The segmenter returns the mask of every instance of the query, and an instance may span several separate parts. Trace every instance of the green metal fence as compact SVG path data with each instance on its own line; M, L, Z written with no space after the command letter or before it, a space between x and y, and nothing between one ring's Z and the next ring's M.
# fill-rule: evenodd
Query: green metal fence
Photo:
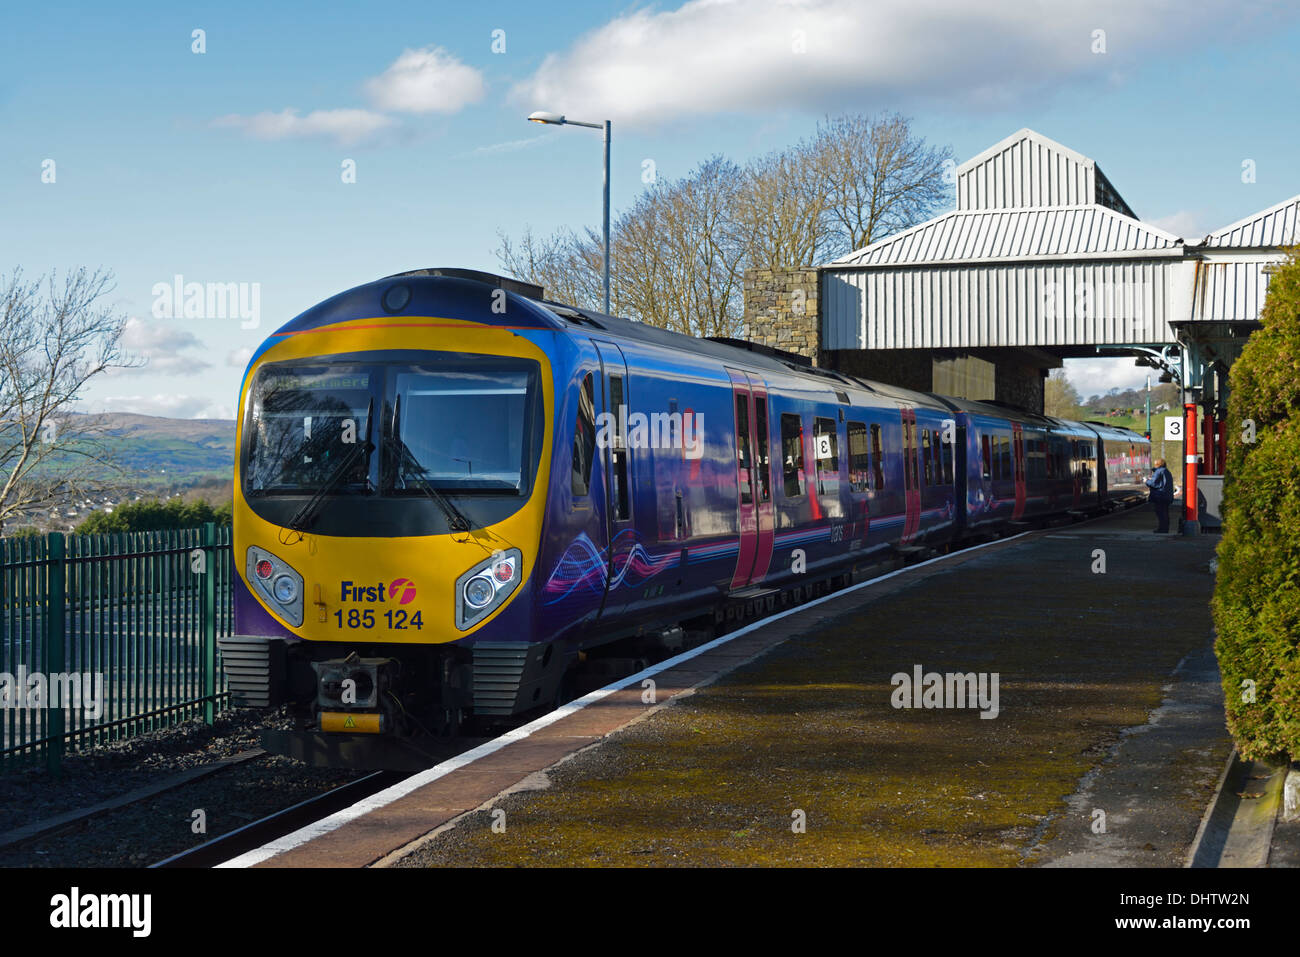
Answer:
M56 774L64 751L124 738L198 716L210 723L228 701L216 638L230 634L233 618L230 528L204 528L153 532L0 540L0 769L17 760L43 759Z

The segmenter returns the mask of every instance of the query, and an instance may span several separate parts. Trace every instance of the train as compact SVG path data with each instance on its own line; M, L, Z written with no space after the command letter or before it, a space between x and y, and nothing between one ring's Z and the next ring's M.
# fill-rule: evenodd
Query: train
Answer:
M436 740L551 709L607 674L666 657L739 621L848 583L867 570L1049 521L1143 501L1151 443L1136 432L1093 422L1066 421L1002 404L912 391L817 367L808 358L736 339L698 338L548 300L539 286L484 272L436 267L403 272L347 290L308 309L266 338L249 362L240 388L234 496L234 628L219 646L233 704L286 711L293 725L265 732L265 746L311 764L394 766L427 759Z

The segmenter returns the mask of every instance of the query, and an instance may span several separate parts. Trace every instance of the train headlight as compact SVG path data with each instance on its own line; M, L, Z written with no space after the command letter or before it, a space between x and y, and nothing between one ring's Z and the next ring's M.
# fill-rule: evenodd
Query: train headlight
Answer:
M495 587L490 580L481 576L476 576L466 583L464 590L465 601L476 609L486 607L495 595Z
M250 585L285 621L296 627L303 624L303 578L297 571L279 558L263 549L253 546L248 549L246 560L246 578Z
M497 553L462 574L456 582L456 624L459 630L465 630L480 621L505 602L516 589L521 582L522 554L518 549L510 549Z
M288 575L282 574L273 581L272 591L276 601L283 605L289 605L296 599L298 592L297 583Z

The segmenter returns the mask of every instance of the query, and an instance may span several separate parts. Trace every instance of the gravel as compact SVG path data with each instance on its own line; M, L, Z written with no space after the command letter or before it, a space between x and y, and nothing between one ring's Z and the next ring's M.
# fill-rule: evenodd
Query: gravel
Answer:
M46 837L0 849L0 867L143 866L358 777L362 772L344 769L310 768L284 757L267 755L222 770L202 779L74 825ZM19 766L0 772L0 832L87 807L128 792L167 781L180 772L257 748L262 728L288 728L291 722L284 714L241 710L224 713L210 726L198 720L65 756L61 778L54 781L41 765ZM199 810L207 833L198 830Z

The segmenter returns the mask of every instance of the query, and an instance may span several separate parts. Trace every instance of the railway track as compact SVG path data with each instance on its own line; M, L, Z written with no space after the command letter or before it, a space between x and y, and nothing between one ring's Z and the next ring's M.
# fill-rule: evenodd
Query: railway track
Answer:
M407 772L377 771L267 816L151 865L149 869L170 868L210 868L286 835L351 805L408 777Z

